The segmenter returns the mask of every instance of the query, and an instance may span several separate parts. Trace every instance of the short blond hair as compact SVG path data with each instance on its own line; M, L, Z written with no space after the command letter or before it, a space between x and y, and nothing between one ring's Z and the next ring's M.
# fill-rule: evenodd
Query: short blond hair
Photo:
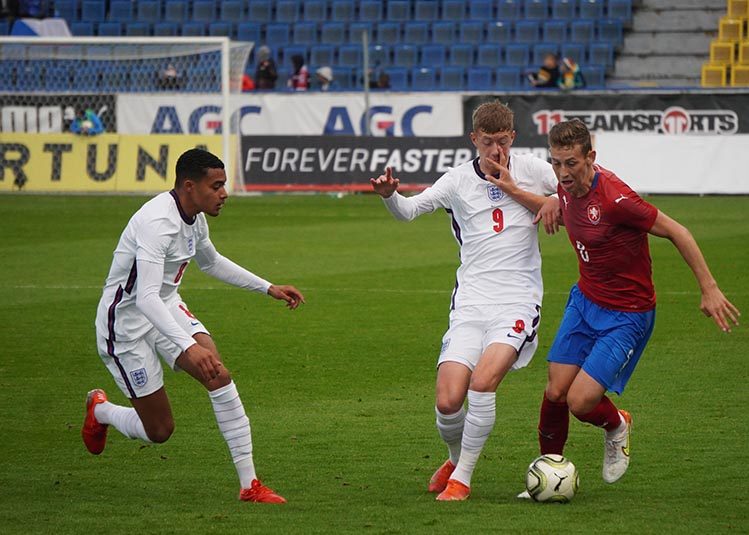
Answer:
M494 100L482 104L475 109L472 115L472 126L474 132L482 131L491 134L505 131L510 132L514 130L514 113L504 104L498 100Z

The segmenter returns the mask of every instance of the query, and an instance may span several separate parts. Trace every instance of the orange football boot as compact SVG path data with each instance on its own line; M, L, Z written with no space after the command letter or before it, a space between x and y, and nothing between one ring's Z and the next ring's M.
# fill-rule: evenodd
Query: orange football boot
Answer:
M96 418L94 408L99 404L107 401L106 393L100 389L95 389L88 392L86 400L86 412L84 422L81 433L84 444L90 453L97 455L101 453L105 448L107 435L108 425L99 423Z
M445 490L439 494L436 498L437 501L462 501L467 499L470 495L470 487L454 479L449 479Z
M250 487L241 489L239 499L242 501L261 503L270 503L279 504L286 503L286 500L281 496L277 494L271 489L265 486L258 479L253 479Z
M448 459L442 466L435 471L430 480L428 488L428 492L433 493L439 493L445 490L450 477L456 466Z

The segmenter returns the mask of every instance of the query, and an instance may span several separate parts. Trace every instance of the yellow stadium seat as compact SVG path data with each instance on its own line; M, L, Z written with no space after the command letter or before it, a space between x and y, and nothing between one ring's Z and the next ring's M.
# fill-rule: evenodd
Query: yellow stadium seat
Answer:
M749 87L749 65L737 65L732 68L731 73L731 86L744 87Z
M726 42L713 40L710 45L710 63L717 64L732 64L734 61L735 42Z
M738 59L737 63L743 65L749 65L749 41L741 41L738 46Z
M742 19L735 19L727 17L721 17L719 24L719 41L741 41L744 36L744 24Z
M704 87L726 87L726 78L727 70L726 65L717 65L706 63L702 65L701 80L701 85Z
M727 0L727 13L729 18L744 19L749 18L749 0Z

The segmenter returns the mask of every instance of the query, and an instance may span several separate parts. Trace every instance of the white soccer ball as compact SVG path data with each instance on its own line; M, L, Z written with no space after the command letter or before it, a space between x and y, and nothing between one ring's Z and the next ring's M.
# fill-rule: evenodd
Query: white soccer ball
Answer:
M573 498L578 489L579 483L579 477L575 465L563 456L554 454L547 454L539 457L530 464L526 476L526 488L531 498L538 502L550 502L567 503Z
M87 119L81 122L81 130L85 132L87 132L92 129L94 128L93 122Z

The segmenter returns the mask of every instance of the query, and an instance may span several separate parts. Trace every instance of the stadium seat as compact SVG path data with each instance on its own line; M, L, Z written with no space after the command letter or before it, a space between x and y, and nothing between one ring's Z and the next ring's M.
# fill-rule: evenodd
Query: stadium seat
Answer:
M400 42L400 35L401 25L397 22L379 22L376 27L376 42L382 44L387 44L392 45Z
M437 85L436 69L428 67L417 67L412 69L411 74L411 89L415 91L434 91Z
M57 0L54 4L54 13L55 17L62 18L66 20L70 24L79 20L78 9L79 0ZM4 35L7 35L7 30Z
M99 82L98 84L99 74L97 66L93 65L80 65L79 67L73 70L73 84L77 91L98 91Z
M462 90L465 85L465 70L463 67L449 66L441 68L440 75L440 81L439 86L441 90L445 91L458 90Z
M98 0L83 0L81 7L81 21L88 22L102 22L106 20L106 3Z
M328 17L327 12L327 0L308 0L303 3L303 20L309 22L322 22L326 21Z
M338 50L338 65L346 67L351 67L353 68L360 67L362 63L362 49L361 45L353 44L347 44L339 47Z
M592 20L588 19L579 19L577 20L573 20L570 25L570 41L575 42L587 43L593 40L594 34L594 25Z
M390 56L391 50L389 45L374 44L369 46L369 60L371 65L376 66L387 66L391 64Z
M293 43L298 44L311 45L317 43L317 23L313 22L298 22L293 25Z
M548 0L524 0L524 15L526 19L547 20L549 13L549 9Z
M499 20L511 20L513 21L521 19L521 0L499 0L497 4L497 14L496 18Z
M355 69L347 67L337 66L334 69L334 82L333 87L335 90L344 91L355 89L354 78Z
M523 69L519 67L507 66L497 67L495 72L496 76L496 88L500 90L518 90L523 88Z
M374 23L380 22L382 18L383 8L382 0L361 0L359 6L359 20Z
M134 3L128 0L113 0L110 4L108 20L125 23L131 22L135 20Z
M532 44L537 43L539 39L540 29L539 22L534 20L520 20L515 23L515 42L519 43Z
M547 54L552 54L557 57L559 53L559 45L555 43L538 43L532 46L532 55L531 64L536 66L540 66L543 62L544 58Z
M599 88L604 88L606 84L605 81L605 71L604 67L596 65L589 64L581 66L581 71L585 80L585 88L590 88L594 89Z
M420 65L437 68L442 66L446 63L447 53L447 49L445 45L439 44L429 44L421 46Z
M123 28L121 22L115 22L110 21L106 22L101 22L98 24L97 33L98 36L119 37L123 35Z
M469 43L455 43L449 47L449 64L452 66L470 67L474 65L474 45Z
M418 61L418 47L407 44L400 44L394 46L393 50L394 54L394 58L393 62L394 66L399 67L411 68L417 65Z
M355 20L355 4L354 0L335 0L332 2L331 13L331 20L341 22L350 22Z
M484 42L484 29L485 23L477 20L470 21L464 21L459 24L459 41L476 45Z
M564 43L567 39L567 22L563 20L548 20L543 23L542 30L542 38L544 42L548 42L560 44Z
M249 22L268 23L272 21L272 2L269 0L253 0L248 4L247 13L247 19Z
M614 64L614 47L609 41L598 41L590 43L588 50L588 59L587 61L589 64L600 65L604 67L608 70L613 68Z
M247 42L260 43L261 39L261 24L254 22L243 22L238 24L237 29L237 39L240 41Z
M552 0L552 19L570 21L576 17L576 0Z
M233 27L232 23L223 21L216 21L208 24L208 36L216 36L233 37Z
M530 59L530 49L528 44L516 43L510 43L505 48L505 64L509 66L521 67L524 68L529 65Z
M304 45L297 45L289 44L280 48L280 62L286 64L290 64L291 58L296 55L299 55L303 57L306 64L309 60L309 48Z
M91 36L95 35L94 27L94 23L89 21L77 21L70 24L71 33L75 36Z
M449 45L454 43L456 39L456 27L454 22L442 21L432 23L432 42L440 44Z
M152 30L152 25L147 22L139 22L131 22L125 25L125 32L126 36L147 37L151 36Z
M286 23L271 23L266 26L266 36L265 41L273 47L283 46L290 42L290 25Z
M416 0L414 7L414 20L423 21L434 21L439 19L439 2L432 0Z
M442 0L442 14L441 19L448 21L463 21L466 17L466 4L465 0ZM436 2L428 2L431 3L436 4Z
M0 62L0 91L11 91L15 90L16 68L15 64L8 60Z
M101 91L114 92L125 90L129 87L129 70L128 65L118 64L116 65L110 65L103 69L99 87Z
M489 43L496 43L503 44L512 42L512 24L507 22L499 21L495 22L491 22L487 23L486 30L487 35L486 40Z
M322 25L321 30L320 42L325 44L340 45L345 44L346 24L342 22L329 22Z
M467 89L471 91L476 91L489 90L493 88L492 77L492 69L485 67L470 67L467 72Z
M403 41L410 44L421 45L429 42L429 24L426 22L413 21L411 22L405 22L403 30Z
M621 47L623 43L623 22L618 19L600 19L596 21L596 29L597 39L600 41L609 41L616 47Z
M164 21L180 24L186 21L187 17L187 3L180 0L170 0L165 3Z
M176 23L170 22L158 22L153 25L153 36L178 36L178 28Z
M216 19L216 4L215 0L197 0L193 3L192 16L192 21L201 22L205 24L208 24L212 22Z
M197 37L206 36L206 26L203 22L192 21L183 23L182 28L182 36Z
M278 0L275 2L276 6L276 16L275 20L278 22L289 23L294 23L299 19L300 11L300 4L299 0Z
M335 58L336 46L325 44L319 44L311 46L310 50L310 64L322 66L327 65L329 66L335 64Z
M72 70L70 64L64 64L62 65L51 65L46 68L44 74L44 89L48 91L67 91L71 89L72 75ZM1 72L0 77L3 75Z
M629 26L632 21L632 0L608 0L608 6L607 17L611 19L620 19L625 26Z
M604 0L579 0L579 17L585 19L596 19L604 17Z
M563 43L561 47L561 57L567 57L573 59L576 63L581 64L585 62L586 60L585 54L586 46L584 43L576 43L571 42L567 43Z
M222 0L219 5L219 19L223 21L231 22L236 24L245 19L244 11L242 2L238 0Z
M483 21L492 20L494 17L493 0L470 0L469 5L469 19L479 21Z
M394 91L406 91L409 89L408 78L408 69L401 67L396 67L392 66L384 69L386 74L390 77L390 89Z
M140 0L136 6L136 19L140 22L146 22L153 24L161 20L161 2L157 0Z
M476 65L478 66L491 67L495 67L502 64L501 52L502 50L500 46L496 44L480 44L477 49L477 56Z
M362 43L362 33L366 31L369 44L373 42L374 34L374 29L372 23L368 22L353 22L348 24L349 30L349 36L348 43Z
M410 10L411 2L407 0L388 0L386 5L387 13L387 20L393 21L404 22L411 20Z

